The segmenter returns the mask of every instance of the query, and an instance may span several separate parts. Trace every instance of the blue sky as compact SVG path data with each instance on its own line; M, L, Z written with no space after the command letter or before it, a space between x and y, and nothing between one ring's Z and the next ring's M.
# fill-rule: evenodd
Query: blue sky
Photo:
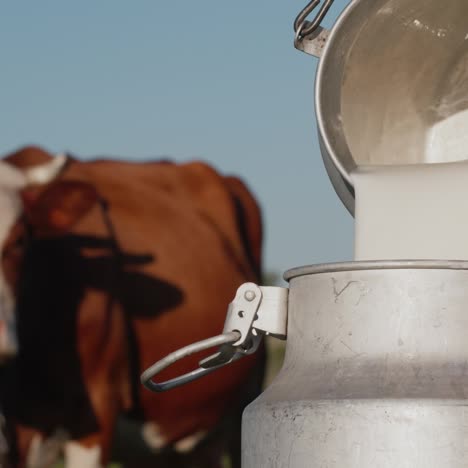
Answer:
M54 152L68 151L84 159L97 155L141 159L168 156L178 161L203 158L222 171L240 175L249 185L261 203L265 222L265 265L267 270L281 271L294 266L319 262L349 260L352 255L352 219L335 194L323 167L316 136L313 95L316 60L293 49L292 22L306 0L181 1L143 0L136 2L117 0L66 2L62 0L42 0L37 2L3 2L0 8L0 153L4 154L28 143L39 144ZM348 2L337 0L325 23L329 26Z

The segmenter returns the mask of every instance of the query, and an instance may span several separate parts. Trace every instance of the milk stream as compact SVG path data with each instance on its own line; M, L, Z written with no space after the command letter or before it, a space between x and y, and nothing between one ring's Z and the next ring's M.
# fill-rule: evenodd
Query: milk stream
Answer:
M356 198L355 213L355 260L401 260L405 259L460 260L468 260L468 160L458 161L464 158L468 159L468 115L465 111L439 123L428 132L426 152L426 159L437 164L425 164L398 166L360 166L352 175ZM458 162L446 163L447 160Z
M437 163L459 161L468 159L468 110L464 110L453 115L449 118L442 120L434 125L427 133L425 151L425 160L430 163Z

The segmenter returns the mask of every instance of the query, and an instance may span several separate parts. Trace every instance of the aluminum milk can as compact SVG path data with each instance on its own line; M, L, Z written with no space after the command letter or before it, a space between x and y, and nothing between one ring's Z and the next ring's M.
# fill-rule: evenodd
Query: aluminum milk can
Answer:
M468 464L468 262L446 261L389 261L385 262L355 262L298 268L285 273L290 288L267 288L248 283L242 285L230 306L223 334L176 351L147 370L141 380L151 390L164 391L200 377L253 351L265 333L287 340L285 361L279 374L261 396L246 408L243 418L242 441L242 467L250 468L466 468ZM159 372L183 357L217 345L221 345L221 351L202 361L199 369L167 382L157 383L152 380Z
M282 370L265 392L244 411L242 442L242 468L460 468L468 466L468 312L468 262L358 262L300 268L288 272L289 294L286 356Z

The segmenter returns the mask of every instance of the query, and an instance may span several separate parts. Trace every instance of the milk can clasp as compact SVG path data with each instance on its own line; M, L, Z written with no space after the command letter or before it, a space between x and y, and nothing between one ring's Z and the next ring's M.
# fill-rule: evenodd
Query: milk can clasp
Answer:
M234 300L229 304L225 323L222 334L192 344L173 352L150 367L141 375L141 383L151 391L160 392L174 388L199 378L256 351L264 335L270 335L280 339L286 339L287 331L287 311L288 289L277 287L261 287L253 283L245 283L238 288ZM199 368L183 375L164 382L158 383L153 380L156 375L176 362L188 356L219 345L218 352L200 361Z

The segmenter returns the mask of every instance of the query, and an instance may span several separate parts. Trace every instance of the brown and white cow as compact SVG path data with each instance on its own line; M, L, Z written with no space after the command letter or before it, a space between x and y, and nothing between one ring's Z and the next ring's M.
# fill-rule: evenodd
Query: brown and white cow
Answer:
M229 446L238 452L240 415L244 406L260 390L263 362L262 352L181 388L157 396L139 386L139 373L157 360L180 347L221 332L227 306L241 282L260 280L261 217L255 200L240 179L222 176L206 164L195 162L179 165L166 162L133 163L101 160L81 162L70 157L50 155L39 148L27 147L0 160L0 243L2 255L0 274L0 357L17 356L3 367L2 405L9 425L14 431L16 466L43 467L50 463L49 458L63 448L67 467L94 468L107 463L117 416L127 411L146 423L143 434L155 451L174 460L170 466L203 466L207 468L220 466L220 453ZM194 368L201 356L193 356L160 377L169 378Z

